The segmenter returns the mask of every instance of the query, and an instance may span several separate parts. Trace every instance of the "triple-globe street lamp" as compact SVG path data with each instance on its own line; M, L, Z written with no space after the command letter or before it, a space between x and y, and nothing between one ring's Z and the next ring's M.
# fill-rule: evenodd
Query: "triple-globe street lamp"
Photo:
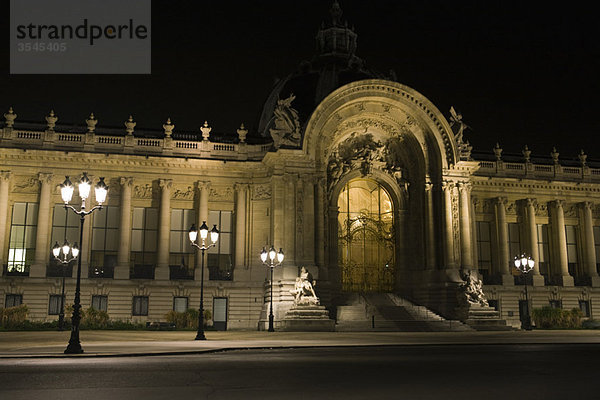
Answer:
M65 266L69 264L78 257L79 253L79 249L76 242L71 246L69 242L65 238L65 243L61 246L57 241L52 249L52 253L56 261L62 264L62 281L61 300L58 324L58 330L61 331L64 329L64 311L65 289Z
M83 240L83 229L85 217L94 211L102 208L102 204L106 201L108 191L108 187L105 183L103 177L100 177L98 182L95 186L95 197L97 205L86 211L86 201L90 194L92 184L86 173L84 172L78 183L78 193L81 200L81 208L78 210L69 204L73 195L74 187L68 176L60 186L62 199L64 203L64 207L71 210L80 217L80 234L79 243L81 244ZM66 354L80 354L84 352L81 346L79 338L79 328L81 317L80 291L81 271L81 257L79 257L78 262L76 282L76 288L73 309L71 334L68 346L64 352Z
M270 267L270 306L269 319L268 332L274 332L274 326L273 303L273 273L274 267L281 265L284 259L284 254L281 247L277 253L273 245L268 252L263 246L263 248L260 254L260 258L264 265ZM277 263L274 261L277 260Z
M528 295L528 290L527 277L529 273L534 269L535 261L529 256L523 254L515 256L514 263L515 267L521 274L524 280L525 288L526 315L523 324L523 328L526 330L531 330L532 328Z
M210 237L211 243L207 245L206 241L208 237L209 229L204 220L198 231L194 223L188 233L191 245L201 250L201 283L200 302L198 322L198 331L195 340L206 340L203 323L204 321L204 304L203 300L204 298L203 294L204 288L204 265L205 251L210 248L216 245L219 237L219 231L215 224L210 231ZM200 233L200 244L197 243L198 233Z

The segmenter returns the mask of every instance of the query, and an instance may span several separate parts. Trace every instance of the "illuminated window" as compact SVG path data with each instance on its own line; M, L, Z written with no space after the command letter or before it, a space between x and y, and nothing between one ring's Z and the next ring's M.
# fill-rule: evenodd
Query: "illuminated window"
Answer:
M53 246L57 241L60 246L66 240L72 245L77 242L80 247L79 239L80 217L70 210L65 209L64 204L55 204L54 209L52 223L51 241L49 245ZM65 265L57 261L49 251L49 267L47 270L47 275L53 277L72 276L72 266L77 261L73 260L69 265Z
M106 206L101 209L94 212L92 231L92 241L91 262L90 277L103 277L112 278L117 261L117 255L119 239L119 208L112 206Z
M537 224L537 241L539 258L538 262L540 274L547 278L550 274L549 244L548 225L546 224Z
M157 236L158 222L158 208L133 208L133 214L131 240L131 259L133 267L133 277L140 278L147 276L149 278L153 277L153 269L156 264Z
M38 210L38 203L15 203L13 207L10 235L7 274L19 274L28 275L30 265L34 262L35 256L35 245Z
M368 179L354 179L347 183L338 197L338 241L339 261L342 272L342 289L348 291L391 291L394 287L395 250L395 241L393 227L393 205L389 194L378 182Z
M184 312L188 309L188 297L174 297L173 300L173 309L174 311L183 313Z
M170 241L170 254L169 263L172 271L176 270L180 272L176 275L191 276L193 272L194 266L196 249L190 243L188 233L191 226L196 222L195 211L192 209L172 209L171 214Z
M578 264L577 238L577 233L576 226L572 225L566 225L565 228L567 246L568 268L569 274L572 276L577 276L579 271L578 270L579 265Z
M207 251L207 262L209 270L209 280L232 280L233 276L232 251L232 211L210 211L208 225L210 230L215 224L220 232L216 246Z
M492 261L491 252L491 231L489 222L477 221L476 225L478 261L478 267L479 271L483 276L485 281L487 276L491 273L491 259Z

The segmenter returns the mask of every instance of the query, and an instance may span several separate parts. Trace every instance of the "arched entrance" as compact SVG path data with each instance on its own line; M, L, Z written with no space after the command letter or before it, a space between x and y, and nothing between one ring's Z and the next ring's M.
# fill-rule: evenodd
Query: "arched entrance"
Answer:
M338 196L338 260L341 271L342 291L353 292L382 292L394 290L395 251L394 214L392 198L382 185L373 179L357 178L347 182Z

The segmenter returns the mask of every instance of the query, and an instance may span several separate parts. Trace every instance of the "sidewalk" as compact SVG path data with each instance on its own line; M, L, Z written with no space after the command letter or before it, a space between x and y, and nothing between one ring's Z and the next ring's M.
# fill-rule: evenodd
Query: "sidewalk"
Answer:
M286 348L309 347L356 346L429 345L507 344L549 344L600 343L600 330L578 330L568 331L551 331L464 332L272 332L244 331L206 332L207 341L193 341L196 333L191 331L81 331L80 335L81 343L85 353L81 355L63 355L70 336L70 331L16 332L0 332L0 358L63 357L94 357L195 354L236 349Z

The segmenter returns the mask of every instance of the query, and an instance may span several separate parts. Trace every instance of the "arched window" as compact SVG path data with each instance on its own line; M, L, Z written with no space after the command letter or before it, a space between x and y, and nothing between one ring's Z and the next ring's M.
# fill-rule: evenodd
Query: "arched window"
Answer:
M360 178L349 181L342 190L338 198L339 213L338 218L338 242L339 260L342 276L342 290L355 292L390 291L394 289L395 245L393 215L393 204L389 194L379 183L373 180Z

